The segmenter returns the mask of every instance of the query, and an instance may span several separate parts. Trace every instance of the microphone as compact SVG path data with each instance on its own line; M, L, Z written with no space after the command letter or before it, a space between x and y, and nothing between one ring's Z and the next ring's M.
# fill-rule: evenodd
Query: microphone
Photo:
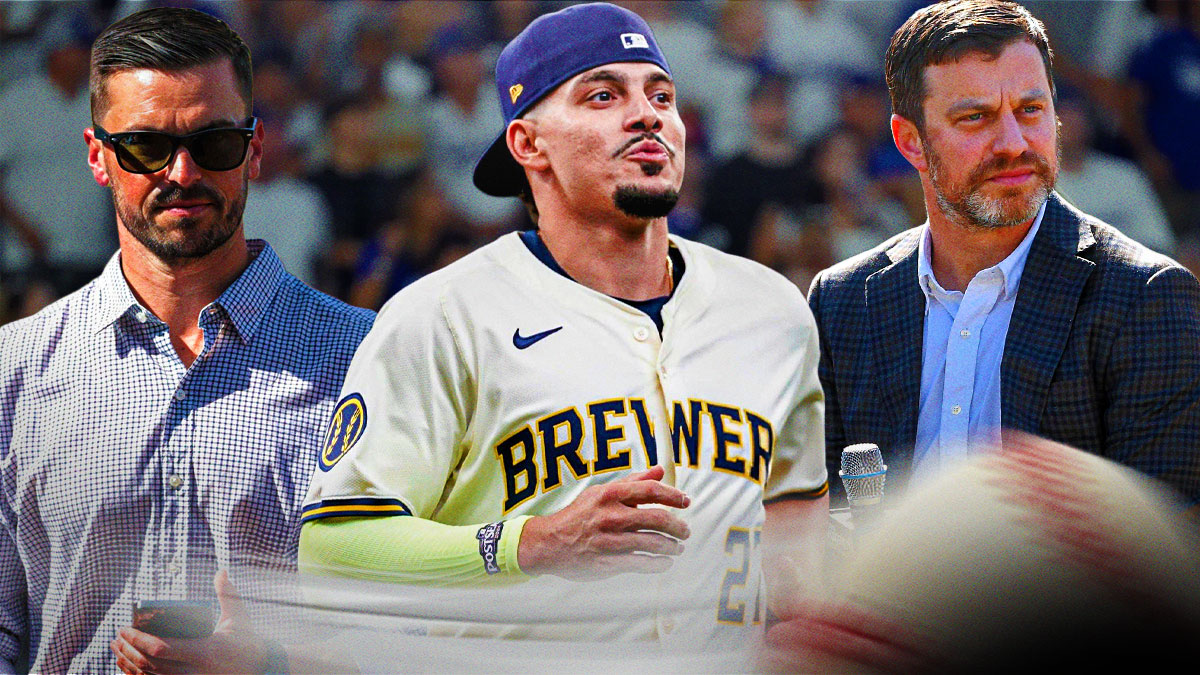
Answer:
M841 468L839 472L847 497L851 513L851 518L857 530L869 529L881 515L887 466L883 464L880 449L876 444L864 443L849 446L844 449L841 456Z

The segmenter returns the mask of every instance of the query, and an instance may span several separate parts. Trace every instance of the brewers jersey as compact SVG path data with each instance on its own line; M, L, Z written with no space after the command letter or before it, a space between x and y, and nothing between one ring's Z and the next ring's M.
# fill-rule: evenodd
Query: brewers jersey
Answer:
M760 631L766 610L760 573L764 500L819 496L825 488L823 396L816 372L818 346L814 321L800 290L765 266L673 237L687 270L662 312L662 334L646 313L558 274L539 261L514 232L406 288L388 302L354 358L304 509L305 521L323 517L409 515L453 525L490 523L517 516L551 514L569 505L586 487L612 481L658 464L666 467L666 481L690 495L691 507L675 512L692 530L684 552L665 575L614 578L627 595L631 582L647 600L643 621L589 629L587 639L637 638L746 644L748 635ZM573 598L585 616L601 587L541 578L528 582L545 586L529 594Z

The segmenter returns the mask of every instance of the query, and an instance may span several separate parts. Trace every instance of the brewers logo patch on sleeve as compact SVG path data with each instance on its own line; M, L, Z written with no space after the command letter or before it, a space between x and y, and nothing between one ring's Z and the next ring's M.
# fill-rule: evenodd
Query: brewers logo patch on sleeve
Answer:
M367 424L367 413L364 399L360 393L352 393L343 398L336 406L327 432L324 439L319 460L319 468L326 473L348 452L361 437Z

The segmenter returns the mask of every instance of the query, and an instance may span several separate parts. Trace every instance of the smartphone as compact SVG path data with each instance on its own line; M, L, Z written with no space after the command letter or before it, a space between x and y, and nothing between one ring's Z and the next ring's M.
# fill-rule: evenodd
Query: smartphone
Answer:
M215 622L212 603L193 601L161 600L139 600L134 603L132 615L132 626L139 630L159 637L196 639L210 636L214 630Z

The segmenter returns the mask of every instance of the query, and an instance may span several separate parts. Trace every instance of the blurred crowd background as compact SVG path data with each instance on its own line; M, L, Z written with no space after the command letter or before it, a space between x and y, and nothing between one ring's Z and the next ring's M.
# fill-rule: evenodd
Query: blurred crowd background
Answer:
M519 200L486 197L470 183L474 161L500 130L501 118L491 76L501 47L536 16L571 3L530 0L498 1L271 0L143 2L100 0L89 2L0 2L0 323L26 316L94 278L117 248L111 198L88 171L82 130L90 124L87 80L90 43L109 22L156 3L195 7L224 19L249 43L254 57L255 111L266 127L262 173L251 185L244 220L248 236L266 238L297 277L350 303L376 309L398 289L508 231L530 226ZM687 130L686 177L679 205L669 219L672 232L772 266L806 289L812 274L925 220L917 176L892 145L882 59L891 34L922 2L915 0L713 0L689 2L619 2L646 17L671 65ZM1058 189L1071 203L1200 271L1200 0L1116 1L1039 1L1022 3L1046 23L1055 54L1062 151Z

